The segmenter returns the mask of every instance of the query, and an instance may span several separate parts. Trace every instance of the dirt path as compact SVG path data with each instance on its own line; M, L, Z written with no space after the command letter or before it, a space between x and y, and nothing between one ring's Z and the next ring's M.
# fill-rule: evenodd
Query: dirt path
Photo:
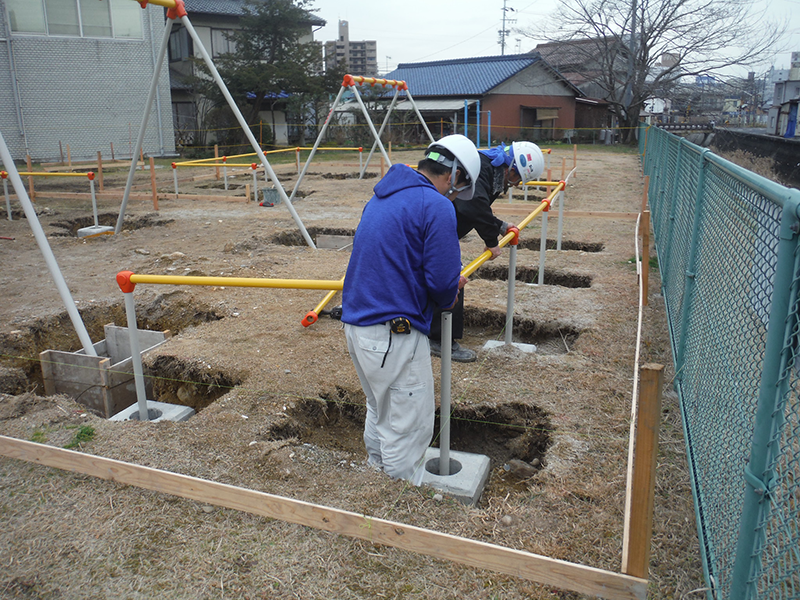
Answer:
M489 454L492 472L481 504L474 508L389 480L365 467L361 437L364 399L338 322L325 316L307 329L299 321L325 294L316 291L138 285L134 295L141 328L173 331L172 340L146 357L157 400L192 405L199 413L185 423L111 423L64 396L43 397L38 353L46 349L77 351L80 346L27 224L18 211L14 221L0 221L0 251L0 393L0 434L64 447L89 425L95 434L79 446L82 451L420 526L614 571L620 571L628 433L637 309L633 219L566 217L563 251L547 250L544 286L537 286L540 220L522 233L515 315L515 341L538 344L540 352L480 351L477 363L453 365L453 449ZM55 598L579 598L528 582L300 527L7 459L0 461L0 597ZM105 323L125 324L122 296L114 277L121 269L148 274L337 279L345 273L349 250L308 249L284 206L261 207L252 202L161 199L158 214L144 201L130 202L125 232L82 241L67 233L91 217L90 202L47 198L59 184L38 184L40 220L94 342L102 338ZM677 399L666 393L659 460L650 598L678 598L703 585ZM358 168L321 162L311 167L295 207L312 235L353 233L376 180L334 179ZM641 204L642 184L636 155L581 148L578 175L566 194L568 211L636 212ZM466 290L467 331L463 344L476 349L503 336L508 258L506 253L475 275ZM668 382L673 374L657 271L651 275L642 361L666 364ZM535 476L523 481L502 467L514 458L540 463ZM182 184L182 193L223 194L221 181ZM461 244L465 264L483 251L480 239L473 232ZM101 223L115 223L119 202L100 202ZM553 151L553 165L571 163L572 148ZM161 192L172 192L172 175L167 168L158 175ZM290 165L276 169L290 190L296 174ZM394 154L396 160L415 164L421 153ZM106 187L124 180L125 172L106 174ZM250 176L231 181L240 195ZM531 211L543 194L530 193L528 204ZM550 213L549 238L556 233L555 213Z

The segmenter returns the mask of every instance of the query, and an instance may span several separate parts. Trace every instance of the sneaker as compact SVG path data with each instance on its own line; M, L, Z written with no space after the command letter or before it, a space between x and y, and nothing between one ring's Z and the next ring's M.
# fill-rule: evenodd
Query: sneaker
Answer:
M461 347L459 343L455 341L452 342L451 361L467 363L476 361L477 356L476 352L467 348ZM431 354L434 356L441 357L441 343L430 339Z

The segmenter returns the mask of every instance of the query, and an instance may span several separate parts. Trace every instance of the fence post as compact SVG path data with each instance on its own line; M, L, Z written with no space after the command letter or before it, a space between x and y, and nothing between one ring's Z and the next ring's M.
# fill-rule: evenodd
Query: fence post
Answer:
M650 251L650 228L651 212L645 209L642 213L642 217L640 222L642 239L642 280L643 296L642 300L643 306L648 306L649 271Z
M627 492L626 510L624 520L622 573L646 579L648 577L653 523L655 480L657 462L664 366L659 364L646 364L641 367L641 380L632 463L629 467L633 475L629 478L631 487Z
M705 148L701 153L701 163L694 203L694 215L688 260L685 273L685 285L681 310L680 331L675 360L675 380L681 383L683 376L683 365L690 311L690 307L693 301L695 285L695 270L698 247L698 240L703 212L705 192L705 183L708 164L706 157L710 150Z
M103 166L102 161L102 156L100 151L98 151L97 154L98 171L99 191L102 192L104 191Z
M29 195L31 202L35 202L34 180L32 176L28 176L29 191ZM29 173L33 171L32 166L32 161L30 155L26 153L26 162L27 168Z
M761 524L767 516L772 499L772 460L779 453L780 425L783 418L782 411L778 410L782 403L782 398L789 393L791 360L796 342L798 316L794 308L798 301L798 282L794 277L800 267L800 256L796 256L798 240L800 200L793 198L786 201L783 208L774 285L760 385L749 459L744 466L745 489L735 560L733 564L730 588L730 600L743 600L754 597L753 587L757 581L764 530Z

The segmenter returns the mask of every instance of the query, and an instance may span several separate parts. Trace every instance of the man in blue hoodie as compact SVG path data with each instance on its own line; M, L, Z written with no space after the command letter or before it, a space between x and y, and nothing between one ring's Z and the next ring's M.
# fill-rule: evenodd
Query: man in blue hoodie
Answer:
M342 314L349 351L366 396L367 404L364 438L369 464L395 478L409 480L419 486L424 474L424 454L432 439L435 407L433 378L428 337L434 308L451 308L466 280L460 275L461 261L453 198L471 198L480 166L476 147L464 136L452 135L430 145L417 171L405 165L393 165L374 189L374 195L365 208L354 238L352 253L344 281Z

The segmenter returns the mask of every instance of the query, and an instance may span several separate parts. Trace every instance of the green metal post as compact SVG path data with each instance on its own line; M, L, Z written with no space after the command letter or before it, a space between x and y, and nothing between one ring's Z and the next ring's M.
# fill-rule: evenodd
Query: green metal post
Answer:
M685 275L686 281L681 309L680 336L677 347L677 354L675 358L675 380L682 381L685 349L691 304L694 296L695 280L695 272L700 225L703 213L702 209L705 190L705 182L708 163L705 156L711 151L706 149L701 152L701 167L698 179L695 200L692 234L689 257Z
M798 282L794 277L800 267L800 256L796 256L800 226L798 215L800 204L796 198L789 198L783 208L776 269L763 366L749 460L744 468L745 489L735 561L733 565L729 597L733 600L747 600L755 597L755 586L760 565L760 551L763 536L759 534L759 526L767 517L771 500L771 488L773 473L769 470L774 456L778 453L776 428L782 421L782 416L776 409L781 403L781 399L788 393L789 379L786 375L787 364L794 345L793 337L798 315L790 310L797 300Z

